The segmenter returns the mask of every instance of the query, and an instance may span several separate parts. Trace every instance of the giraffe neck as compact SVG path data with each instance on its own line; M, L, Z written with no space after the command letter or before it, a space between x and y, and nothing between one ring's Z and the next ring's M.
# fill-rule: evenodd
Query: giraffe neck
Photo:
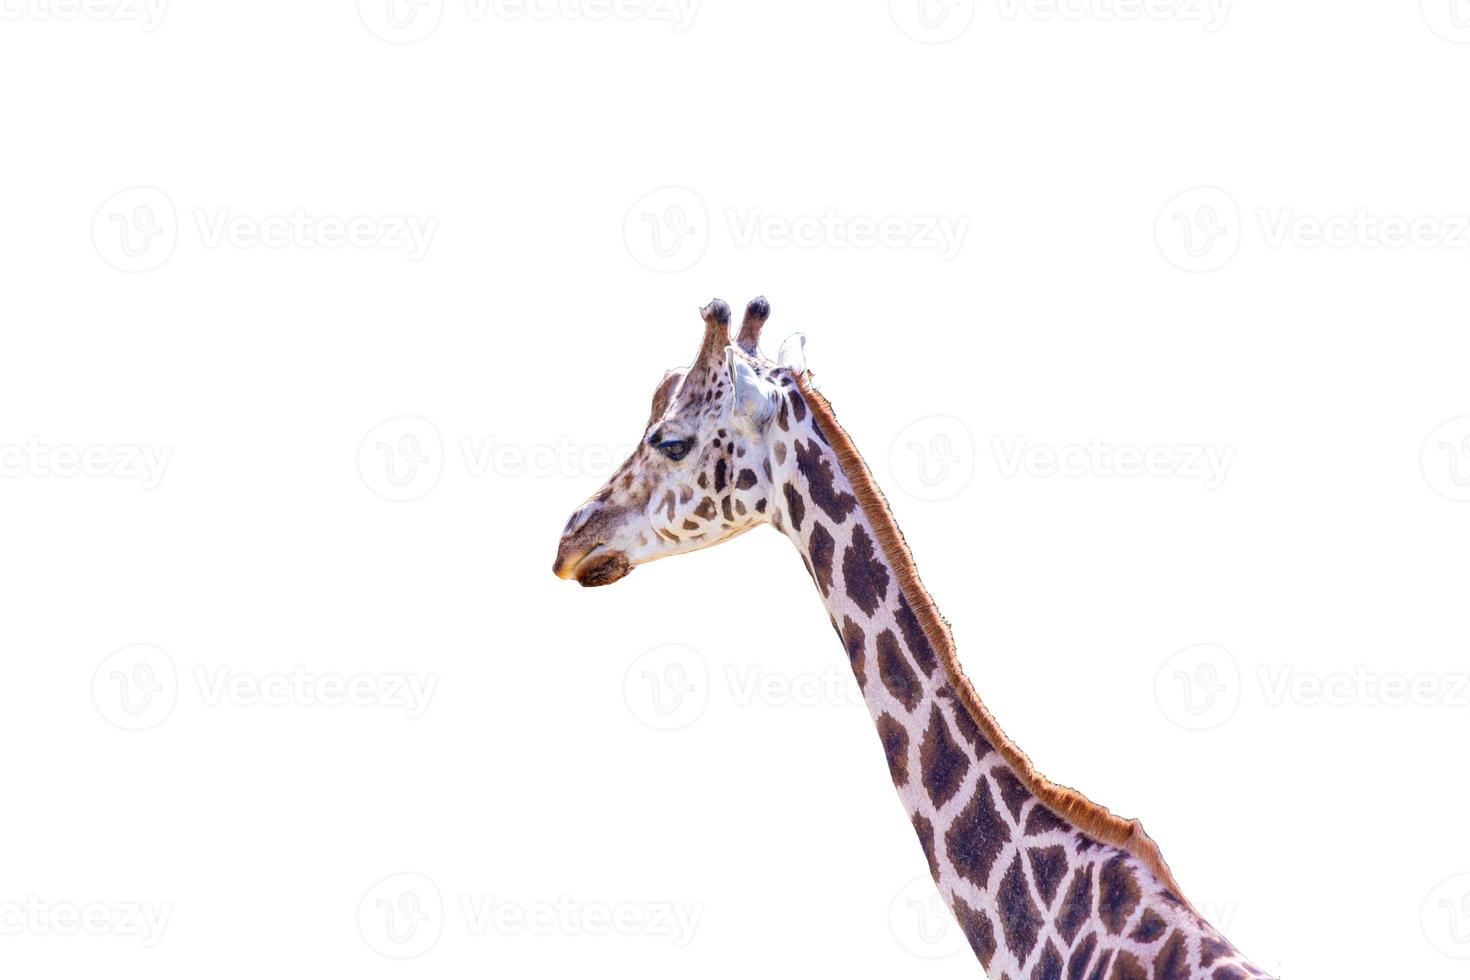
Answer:
M1078 980L1221 980L1265 976L1247 963L1183 901L1155 847L1139 827L1040 777L989 716L958 666L948 631L918 579L898 530L870 475L827 405L801 378L785 380L772 439L773 522L796 544L828 610L878 731L893 782L920 842L934 880L986 971L993 977L1044 978Z

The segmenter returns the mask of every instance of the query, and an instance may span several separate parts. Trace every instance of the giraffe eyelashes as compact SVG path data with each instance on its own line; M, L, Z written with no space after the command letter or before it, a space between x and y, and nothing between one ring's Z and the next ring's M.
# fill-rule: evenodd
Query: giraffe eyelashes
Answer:
M685 458L692 447L691 441L679 439L661 441L656 446L657 450L672 461L678 462Z

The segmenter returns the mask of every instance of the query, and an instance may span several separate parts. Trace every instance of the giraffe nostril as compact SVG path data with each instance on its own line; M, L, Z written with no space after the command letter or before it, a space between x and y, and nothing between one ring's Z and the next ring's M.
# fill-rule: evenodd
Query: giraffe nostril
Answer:
M587 504L572 514L565 527L563 534L568 535L572 534L584 527L595 509L595 504Z

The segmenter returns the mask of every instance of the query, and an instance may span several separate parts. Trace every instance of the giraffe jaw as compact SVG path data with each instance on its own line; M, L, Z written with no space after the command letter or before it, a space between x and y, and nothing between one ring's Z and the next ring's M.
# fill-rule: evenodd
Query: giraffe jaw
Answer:
M603 545L597 544L572 561L559 560L555 569L556 574L563 579L575 579L582 587L595 587L609 585L628 575L634 565L622 551L602 551Z
M575 579L582 587L595 587L609 585L621 579L630 573L633 567L631 562L622 552L609 552L598 556L589 561L585 560L579 564L575 571Z

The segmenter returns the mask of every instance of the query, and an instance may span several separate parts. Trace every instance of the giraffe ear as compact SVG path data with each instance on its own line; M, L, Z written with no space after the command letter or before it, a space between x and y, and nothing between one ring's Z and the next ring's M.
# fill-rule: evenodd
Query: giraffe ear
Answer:
M778 363L780 367L787 368L797 375L807 372L805 353L806 337L801 333L796 333L787 338L781 346L778 357Z
M779 397L775 387L759 377L746 359L738 354L735 347L726 347L726 364L733 390L732 412L735 416L746 419L758 428L763 427L775 414Z

